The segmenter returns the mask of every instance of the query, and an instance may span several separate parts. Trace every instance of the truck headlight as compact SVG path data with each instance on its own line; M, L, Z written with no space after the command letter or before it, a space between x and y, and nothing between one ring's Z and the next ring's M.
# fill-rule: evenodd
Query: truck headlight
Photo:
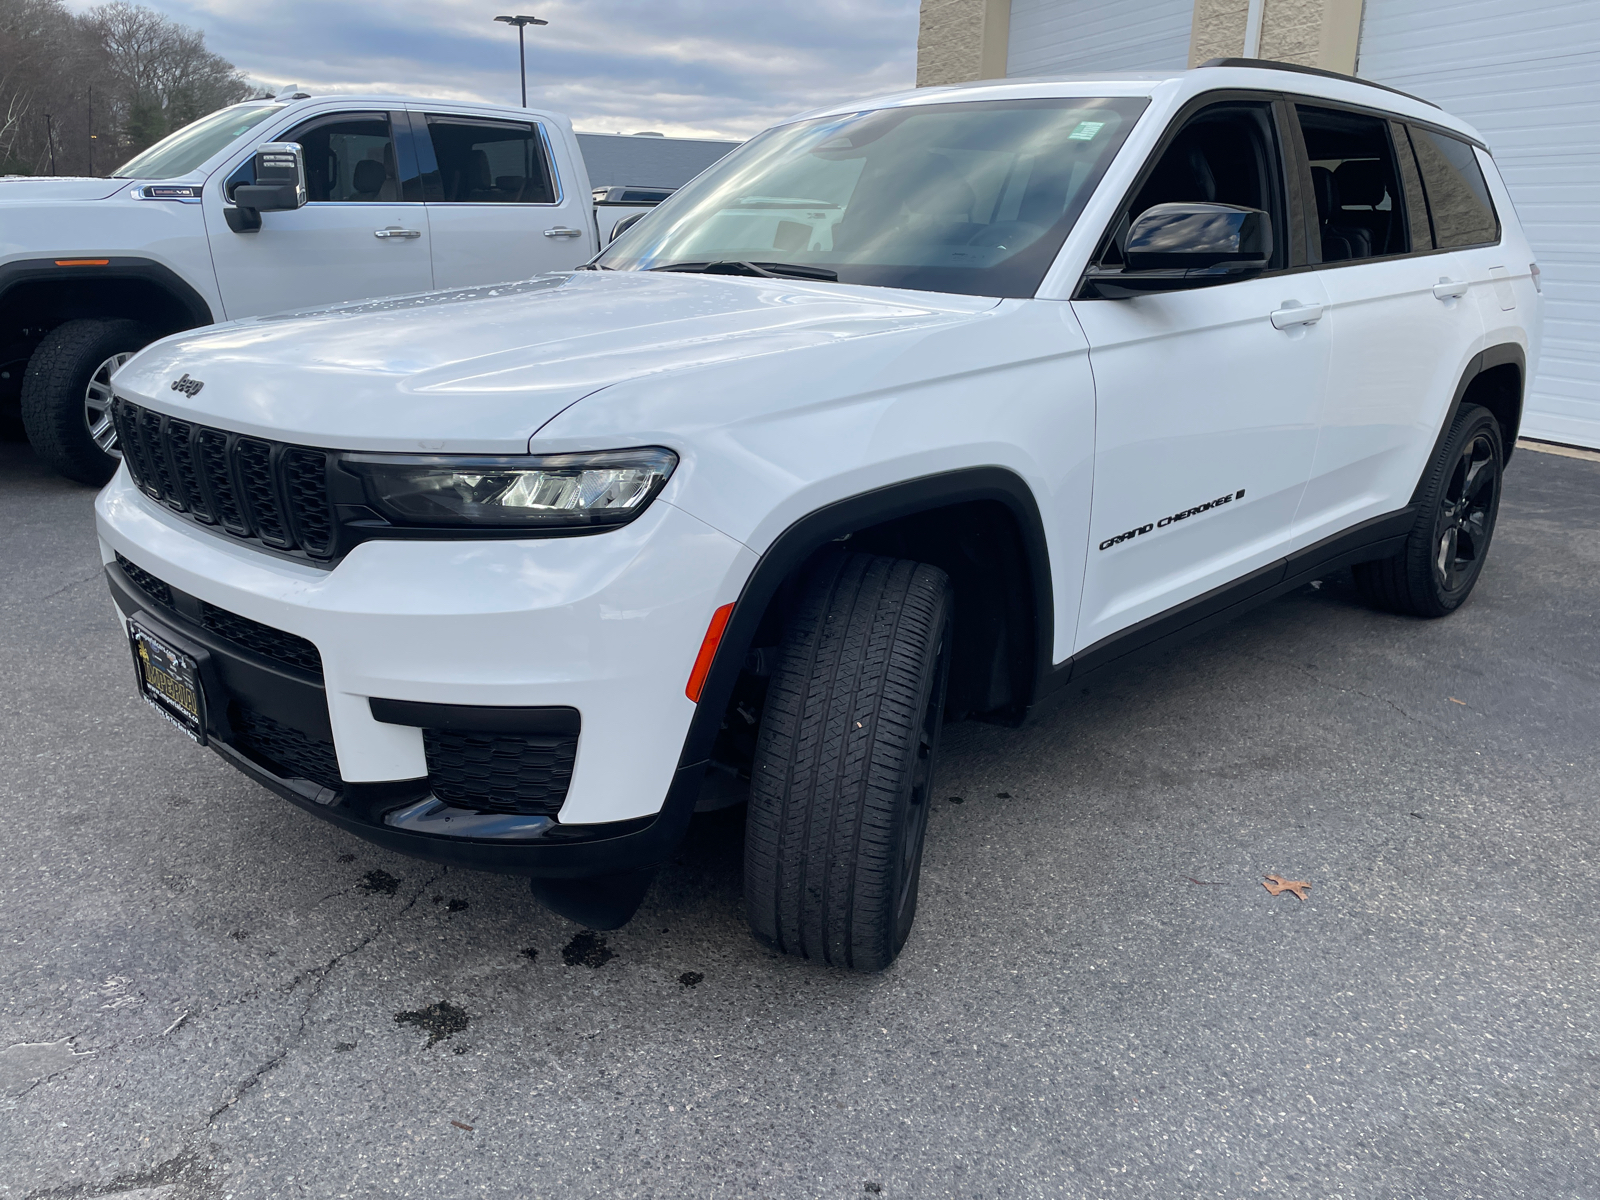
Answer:
M621 525L636 517L662 489L678 462L676 454L659 446L605 452L514 456L449 456L346 454L341 464L361 478L370 504L391 522L404 525L551 528L576 528Z

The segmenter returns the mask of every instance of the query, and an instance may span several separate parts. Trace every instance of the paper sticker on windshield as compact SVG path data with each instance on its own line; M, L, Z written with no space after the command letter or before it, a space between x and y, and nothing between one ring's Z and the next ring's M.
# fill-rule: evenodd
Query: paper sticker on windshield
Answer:
M1104 126L1107 122L1080 122L1068 136L1069 140L1092 140Z

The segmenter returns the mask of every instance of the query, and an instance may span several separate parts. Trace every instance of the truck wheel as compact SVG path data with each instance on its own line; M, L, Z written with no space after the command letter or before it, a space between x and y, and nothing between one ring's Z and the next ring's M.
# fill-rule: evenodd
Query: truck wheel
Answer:
M111 414L110 375L156 335L135 320L77 319L62 324L45 336L29 360L22 388L21 405L22 421L35 452L61 474L82 483L98 486L110 479L120 461Z
M1499 423L1487 409L1476 405L1462 408L1425 478L1415 523L1401 552L1388 559L1355 565L1352 572L1358 588L1369 602L1391 612L1433 618L1450 614L1468 598L1481 572L1497 518L1504 456Z
M925 564L863 554L836 554L825 559L808 580L787 630L767 695L754 761L745 843L745 893L748 918L757 939L780 951L862 971L888 967L905 943L915 915L920 868L949 668L953 592L945 572Z

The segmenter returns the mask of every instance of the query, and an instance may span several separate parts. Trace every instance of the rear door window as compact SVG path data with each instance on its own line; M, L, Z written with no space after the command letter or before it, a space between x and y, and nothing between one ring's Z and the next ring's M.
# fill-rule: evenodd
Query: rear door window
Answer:
M425 117L434 163L422 162L425 197L431 203L516 203L557 204L557 190L540 132L536 124L477 120L430 113Z
M1464 140L1417 126L1410 126L1410 135L1426 195L1435 244L1438 248L1454 248L1495 243L1500 239L1500 225L1474 147Z
M1296 108L1309 164L1323 262L1328 264L1406 254L1412 249L1411 228L1407 215L1397 156L1387 121L1375 116L1300 104Z

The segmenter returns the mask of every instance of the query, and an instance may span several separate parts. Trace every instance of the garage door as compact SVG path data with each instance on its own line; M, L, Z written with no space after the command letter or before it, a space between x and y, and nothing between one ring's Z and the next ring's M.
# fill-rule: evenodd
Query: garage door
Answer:
M1187 67L1194 0L1011 0L1007 66L1007 76L1140 70L1178 70Z
M1600 448L1600 5L1590 0L1466 0L1366 0L1358 62L1359 75L1422 96L1475 124L1491 147L1542 268L1547 304L1542 360L1526 404L1523 431L1527 436Z

